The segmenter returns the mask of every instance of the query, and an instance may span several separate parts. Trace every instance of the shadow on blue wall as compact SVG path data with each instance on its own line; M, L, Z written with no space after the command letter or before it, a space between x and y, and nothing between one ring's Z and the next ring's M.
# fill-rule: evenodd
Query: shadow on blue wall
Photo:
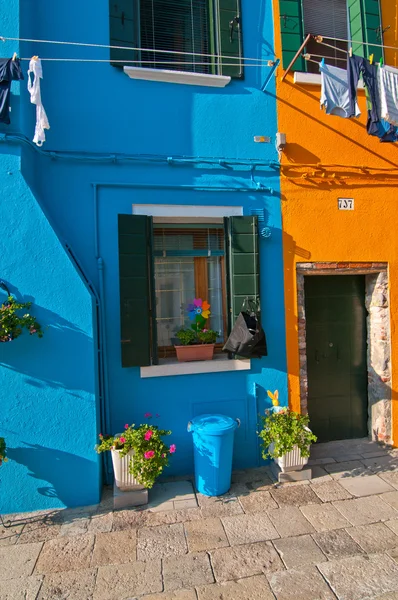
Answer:
M76 506L76 502L81 504L82 499L76 494L76 474L79 473L79 480L93 483L94 490L98 479L98 470L95 460L91 461L73 454L35 444L26 444L25 447L8 448L7 452L9 459L26 467L29 471L27 476L42 481L48 481L50 485L37 488L37 493L48 498L57 498L63 505L71 507Z

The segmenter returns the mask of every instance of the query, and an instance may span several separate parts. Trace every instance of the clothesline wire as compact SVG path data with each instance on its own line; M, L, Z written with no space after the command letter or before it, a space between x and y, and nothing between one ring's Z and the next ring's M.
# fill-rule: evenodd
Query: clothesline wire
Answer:
M174 61L138 61L124 60L102 59L91 59L69 58L40 58L41 61L68 62L77 62L100 63L105 63L112 64L117 63L124 64L135 63L139 65L147 64L148 65L160 64L165 65L164 69L169 65L185 65L206 66L210 67L219 65L216 63L206 62L202 63L187 61L178 62ZM243 64L244 67L251 67L268 66L266 60L264 64ZM223 63L222 67L236 67L238 63ZM31 58L19 58L20 61L31 61Z
M350 40L344 39L325 36L322 35L321 37L325 39L341 42L344 42L352 45L359 44L372 47L376 47L398 51L398 47L394 46L389 46L370 42L366 42L357 40ZM312 36L316 38L318 36Z
M310 53L305 53L301 56L306 60L311 60L312 57L324 59L338 60L342 61L346 61L346 59L344 58L334 57L326 56ZM319 62L317 61L312 61L315 62ZM310 58L305 58L308 57Z
M348 53L348 51L337 47L319 40L320 39L315 38L316 42L322 45L330 48L336 51L342 52L343 53L347 55Z
M0 36L0 40L4 42L7 41L15 41L31 43L42 43L62 45L69 45L83 47L88 47L108 49L118 49L128 51L150 52L177 55L187 55L210 58L234 60L231 56L215 54L207 54L192 52L154 49L148 48L142 48L89 43L75 42L55 40L46 40L23 38L10 37ZM243 58L237 57L235 65L240 63L242 61L247 60L259 62L268 62L268 59L241 57Z

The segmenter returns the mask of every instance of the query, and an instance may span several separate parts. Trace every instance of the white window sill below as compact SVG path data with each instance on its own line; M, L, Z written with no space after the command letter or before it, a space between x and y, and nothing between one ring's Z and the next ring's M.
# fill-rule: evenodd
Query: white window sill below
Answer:
M296 71L294 74L294 83L299 84L303 84L311 86L321 86L321 74L315 73L309 73ZM358 89L364 90L364 85L362 79L358 83Z
M250 370L251 366L251 359L235 359L231 360L225 355L215 355L214 360L204 361L180 362L176 362L175 358L165 359L159 365L140 368L140 374L141 378L159 377L207 373L225 372L232 371L243 371Z
M227 76L171 70L144 68L138 67L124 66L123 70L125 74L134 79L173 83L204 86L211 87L224 87L230 83L231 77Z

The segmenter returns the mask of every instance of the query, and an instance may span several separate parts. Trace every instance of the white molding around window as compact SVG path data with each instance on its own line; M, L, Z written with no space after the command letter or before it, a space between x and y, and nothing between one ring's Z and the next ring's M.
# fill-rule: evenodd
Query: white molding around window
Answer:
M173 83L202 86L223 88L230 83L231 77L227 76L190 72L161 69L144 68L140 67L124 66L124 73L133 79L146 80L152 81Z
M243 216L243 206L194 205L141 204L134 204L132 207L132 213L138 215L143 215L152 216L155 223L187 223L191 224L198 223L222 223L224 217L239 216Z
M162 364L154 366L144 367L140 367L140 377L145 378L182 375L208 373L212 373L240 371L247 371L251 369L251 359L234 359L230 360L226 355L215 355L214 360L204 361L180 362L175 362L175 359L164 360Z
M321 73L310 73L295 71L294 74L294 83L299 84L303 84L311 86L321 86ZM358 89L363 90L364 88L363 82L361 79L358 84Z

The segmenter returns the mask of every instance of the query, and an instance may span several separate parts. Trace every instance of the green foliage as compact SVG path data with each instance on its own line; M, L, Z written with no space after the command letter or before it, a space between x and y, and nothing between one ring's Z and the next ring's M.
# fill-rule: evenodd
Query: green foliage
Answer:
M302 457L309 457L309 446L317 441L317 437L308 429L309 419L308 415L302 415L288 409L283 409L280 411L266 411L266 416L262 417L263 425L263 430L258 434L262 441L262 455L265 460L267 457L277 458L281 457L292 450L295 445L300 449ZM271 452L269 446L275 444Z
M7 462L6 451L6 444L4 438L0 437L0 467L2 463L3 462Z
M156 480L161 474L164 468L168 466L169 459L169 455L175 453L175 445L167 446L161 437L170 435L172 431L159 429L157 426L149 424L141 424L137 429L133 423L132 425L126 425L124 433L113 436L99 434L100 442L95 448L98 453L113 450L120 450L120 458L124 457L130 450L134 450L134 456L129 465L129 471L139 483L147 488L152 488Z
M23 303L18 303L10 294L7 301L0 308L0 342L8 342L14 340L22 334L24 328L28 330L30 335L37 334L39 338L43 337L43 332L41 327L34 317L28 313L26 313L21 316L18 315L18 311L25 310L29 310L31 306L31 302Z
M209 344L215 344L218 334L216 331L203 329L204 330L196 330L181 328L176 334L177 337L182 345Z

